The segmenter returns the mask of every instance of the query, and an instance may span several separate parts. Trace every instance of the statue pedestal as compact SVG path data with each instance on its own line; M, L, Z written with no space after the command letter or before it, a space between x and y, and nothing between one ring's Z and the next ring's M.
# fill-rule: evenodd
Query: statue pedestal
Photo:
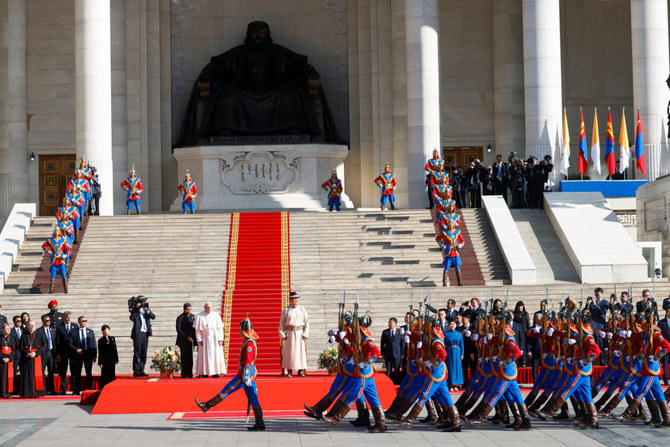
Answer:
M344 176L344 161L348 154L348 146L327 144L297 144L289 145L197 146L174 149L174 155L178 163L179 181L188 169L197 185L196 210L265 209L299 209L322 210L327 209L327 193L319 186L329 178L334 168L346 187ZM351 200L343 193L341 199L342 208L354 208ZM181 210L181 193L170 207L171 212Z

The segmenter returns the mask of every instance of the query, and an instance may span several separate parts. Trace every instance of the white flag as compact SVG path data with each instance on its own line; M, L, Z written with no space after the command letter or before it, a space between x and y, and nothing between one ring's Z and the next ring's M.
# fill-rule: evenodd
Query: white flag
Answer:
M591 157L595 171L599 174L601 173L600 156L599 136L597 120L597 108L594 111L594 119L592 136Z
M622 109L622 119L621 124L619 141L620 149L620 162L619 173L624 173L629 166L630 160L630 147L628 139L625 117L624 109Z
M567 177L568 173L570 152L570 139L567 120L566 111L564 107L563 126L563 131L561 153L561 157L560 172Z

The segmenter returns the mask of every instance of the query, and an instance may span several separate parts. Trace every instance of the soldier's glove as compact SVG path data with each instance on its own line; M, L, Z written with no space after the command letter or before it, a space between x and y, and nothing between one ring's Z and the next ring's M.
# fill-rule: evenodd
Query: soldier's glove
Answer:
M346 339L346 331L342 331L339 333L340 339Z
M536 333L540 333L540 327L536 326L532 328L532 332Z
M566 357L566 362L571 363L573 359L572 357L568 357L567 359Z
M332 344L336 342L336 340L335 336L330 336L328 342L328 343Z
M493 356L491 357L492 361L497 361L498 357L497 356Z
M364 362L360 362L358 365L360 369L364 369L367 365L368 364Z
M487 340L491 341L490 340L494 337L493 336L490 332L487 336Z
M245 378L244 380L244 384L249 387L252 385L252 382L250 378Z
M607 338L608 340L612 340L613 336L613 335L611 332L607 334Z
M477 342L479 339L479 335L475 333L471 337L473 341Z
M351 344L349 340L345 338L344 340L344 344L346 345L350 345Z
M614 356L619 357L621 356L621 351L617 350L614 350L612 353Z
M625 362L629 362L630 360L630 356L625 356L624 359Z
M542 355L542 359L546 359L547 355L548 354L544 353Z
M470 331L468 330L466 330L464 334L466 337L470 337L472 335Z
M422 345L422 341L419 341L416 346L418 350L419 349L421 348L423 344Z
M574 339L569 338L567 341L568 345L572 345L576 344L576 340Z
M648 357L648 361L651 362L657 361L659 359L654 355L649 355Z
M598 331L598 335L599 337L604 339L605 337L606 339L606 333L602 331Z
M552 336L554 332L554 328L549 328L549 330L547 332L547 336L552 337Z
M426 368L431 368L432 364L430 361L425 361L424 363Z
M331 330L329 331L328 331L327 335L331 337L332 337L336 335L337 335L337 331L335 330Z
M400 328L398 331L398 332L402 337L405 333L405 329L404 328Z
M589 362L587 362L584 360L579 360L578 365L579 363L579 367L583 369L587 367L589 364Z
M410 339L408 335L405 335L403 339L403 341L407 344L411 343L410 342Z

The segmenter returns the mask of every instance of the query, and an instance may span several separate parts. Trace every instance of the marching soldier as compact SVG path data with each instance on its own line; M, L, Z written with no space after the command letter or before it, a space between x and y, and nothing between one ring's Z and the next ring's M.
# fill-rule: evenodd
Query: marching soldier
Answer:
M43 251L50 255L51 259L50 272L51 276L49 289L49 293L53 293L54 281L56 277L57 273L61 275L65 294L68 293L67 270L67 262L69 257L70 249L65 239L62 235L60 230L57 226L53 232L52 237L45 242L42 246Z
M262 410L258 398L255 381L257 374L255 363L258 353L257 343L258 335L253 329L252 324L248 317L240 323L240 335L243 339L242 345L240 351L238 373L221 391L208 401L200 402L196 397L195 402L204 413L222 401L231 394L243 388L248 400L249 404L253 410L255 419L255 424L251 427L246 427L251 431L264 431L265 427Z
M450 266L453 266L456 274L458 287L462 285L460 270L461 260L459 255L459 251L465 243L465 240L460 231L456 227L455 223L452 219L447 222L447 230L441 233L439 243L442 248L444 269L443 274L443 286L445 287L449 285L448 273Z

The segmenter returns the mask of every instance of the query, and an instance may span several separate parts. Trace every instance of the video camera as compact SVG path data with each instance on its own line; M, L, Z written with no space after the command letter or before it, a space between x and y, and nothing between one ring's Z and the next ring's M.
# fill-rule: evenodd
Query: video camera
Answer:
M149 308L149 304L146 297L142 295L137 295L139 296L135 296L131 297L128 301L128 304L129 312L132 312L138 308L137 304L140 303L139 309L140 308Z

